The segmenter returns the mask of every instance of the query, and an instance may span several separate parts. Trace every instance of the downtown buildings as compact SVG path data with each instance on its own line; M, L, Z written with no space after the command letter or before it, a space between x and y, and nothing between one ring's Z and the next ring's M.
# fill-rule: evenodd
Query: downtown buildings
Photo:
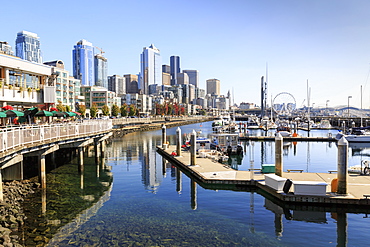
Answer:
M3 105L7 104L18 105L22 108L28 108L36 104L40 105L44 104L51 105L61 104L66 105L72 110L77 110L80 105L85 105L88 109L95 102L99 109L106 104L110 107L114 104L120 106L124 104L134 104L142 114L155 114L155 104L181 104L186 108L188 113L194 113L196 109L214 107L212 96L206 94L204 89L199 88L199 72L195 70L180 70L180 56L170 56L170 65L162 65L162 58L159 49L152 44L148 47L144 47L140 57L140 72L136 74L117 75L107 76L107 60L104 56L104 52L87 40L82 39L73 46L72 52L73 68L72 75L64 66L63 61L58 60L42 63L40 44L37 35L26 31L18 32L16 46L23 47L24 54L22 58L13 56L11 46L6 42L0 42L0 81L7 91L10 86L13 90L30 92L31 100L24 98L29 95L21 92L22 97L5 99L0 97L0 101ZM30 42L34 45L25 45L21 42ZM32 51L25 49L32 47ZM32 61L26 60L27 56Z

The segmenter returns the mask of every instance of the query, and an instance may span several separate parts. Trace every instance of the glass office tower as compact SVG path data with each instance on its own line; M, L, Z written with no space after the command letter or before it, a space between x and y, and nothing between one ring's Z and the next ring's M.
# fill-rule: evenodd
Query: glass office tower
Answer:
M107 67L107 59L101 55L100 54L96 54L98 55L95 55L95 85L103 87L108 88L108 84Z
M148 47L144 47L141 56L141 69L139 83L140 81L140 87L141 93L149 95L149 86L150 84L154 84L161 85L162 83L162 62L159 49L158 49L152 44Z
M39 37L38 38L37 34L25 31L22 31L17 33L16 44L16 56L29 61L38 63L42 63L42 53L41 53Z
M74 46L73 55L73 75L76 79L80 79L83 86L94 86L95 82L94 65L94 51L92 43L89 42L85 40L81 40Z
M170 67L171 81L171 85L176 85L178 84L177 80L177 76L179 72L180 74L180 57L178 56L171 56L170 59Z

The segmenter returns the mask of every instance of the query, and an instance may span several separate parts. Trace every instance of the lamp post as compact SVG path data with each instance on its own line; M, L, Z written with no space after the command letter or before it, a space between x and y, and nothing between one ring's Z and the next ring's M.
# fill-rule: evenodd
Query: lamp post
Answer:
M353 97L352 96L348 96L348 119L350 117L349 108L349 99Z

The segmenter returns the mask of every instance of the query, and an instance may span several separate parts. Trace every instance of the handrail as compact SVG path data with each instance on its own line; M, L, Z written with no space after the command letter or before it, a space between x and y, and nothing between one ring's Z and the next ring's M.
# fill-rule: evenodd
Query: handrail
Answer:
M17 127L8 127L0 129L0 152L6 151L6 150L31 144L41 142L56 140L63 138L71 138L81 136L94 134L102 132L109 131L112 129L112 120L84 120L79 122L72 122L56 124L40 125L24 125Z

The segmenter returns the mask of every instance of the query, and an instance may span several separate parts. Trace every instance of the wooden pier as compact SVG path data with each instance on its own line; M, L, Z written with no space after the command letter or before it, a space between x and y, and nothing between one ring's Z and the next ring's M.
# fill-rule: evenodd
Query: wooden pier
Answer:
M311 195L295 195L294 192L285 193L274 189L265 184L265 176L261 172L254 169L247 171L241 171L235 170L226 165L214 161L208 158L196 157L196 165L190 166L190 153L185 151L182 152L180 157L170 154L177 149L175 145L170 145L166 150L161 147L157 147L157 152L163 156L167 161L177 166L183 172L202 186L206 188L219 189L225 188L227 189L248 191L255 190L262 194L274 197L283 203L288 203L304 205L308 205L327 206L331 207L353 205L369 207L370 203L370 176L354 175L348 174L348 191L347 195L339 195L331 191L331 182L338 177L336 173L332 171L325 173L283 172L282 178L289 179L293 181L310 181L320 183L327 183L325 195L321 196Z
M299 142L310 142L308 141L315 142L336 142L337 140L333 137L306 137L298 136L296 137L283 137L284 141ZM239 140L242 141L248 140L255 141L275 141L275 136L256 136L244 135L243 133L239 136Z

